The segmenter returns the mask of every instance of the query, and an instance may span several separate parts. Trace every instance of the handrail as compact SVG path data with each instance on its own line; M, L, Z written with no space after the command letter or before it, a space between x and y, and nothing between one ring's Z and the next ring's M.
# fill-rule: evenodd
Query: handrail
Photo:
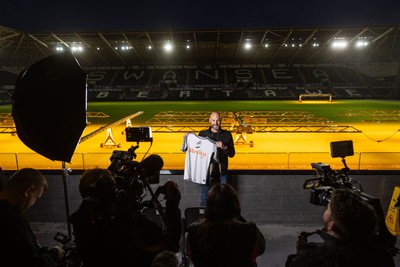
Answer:
M229 161L230 170L310 170L312 162L322 162L331 165L332 169L339 169L343 168L341 160L337 158L331 158L330 153L326 152L256 152L237 152L234 158ZM352 171L372 170L400 170L400 152L359 152L352 156L346 158L347 164ZM50 160L36 153L31 153L0 153L0 165L3 170L17 170L26 167L33 167L42 170L62 170L62 162ZM72 158L70 163L66 163L66 167L75 170L83 170L98 167L105 168L109 167L111 152L106 153L75 153ZM152 152L161 156L164 161L164 166L163 170L184 170L185 153L181 152L157 152ZM137 160L141 160L145 154L137 152Z

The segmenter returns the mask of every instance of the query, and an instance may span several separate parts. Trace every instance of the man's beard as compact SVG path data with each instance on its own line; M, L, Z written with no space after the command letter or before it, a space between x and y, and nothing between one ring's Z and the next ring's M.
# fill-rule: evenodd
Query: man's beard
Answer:
M212 125L213 130L218 131L220 130L220 126L218 125Z

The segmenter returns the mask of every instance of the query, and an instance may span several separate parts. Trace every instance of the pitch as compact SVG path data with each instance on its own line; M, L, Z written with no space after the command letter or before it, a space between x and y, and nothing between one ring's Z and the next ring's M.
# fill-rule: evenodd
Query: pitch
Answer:
M394 170L400 168L400 138L399 127L400 113L397 101L369 100L335 100L331 101L247 101L192 101L166 102L158 101L136 102L89 102L87 111L94 116L88 118L89 123L81 137L87 136L97 131L97 134L78 144L73 159L67 165L73 169L84 169L92 167L107 167L113 150L126 150L134 144L125 141L124 129L127 125L126 120L101 131L99 129L140 111L143 112L130 120L131 126L150 126L153 131L153 143L140 143L137 152L137 160L141 160L144 156L153 153L161 155L164 160L164 170L183 170L184 154L180 149L184 132L189 131L196 131L207 126L208 113L215 110L223 113L224 117L222 127L230 129L236 139L236 155L230 162L231 170L297 170L310 169L310 163L322 161L331 164L334 169L343 167L340 159L332 158L330 154L330 142L344 140L353 140L355 155L345 159L352 170ZM3 133L0 137L1 142L0 155L3 169L14 169L27 165L44 169L60 169L60 162L52 162L36 154L19 141L18 137ZM0 112L4 114L11 111L11 106L0 106ZM51 130L51 121L48 128Z

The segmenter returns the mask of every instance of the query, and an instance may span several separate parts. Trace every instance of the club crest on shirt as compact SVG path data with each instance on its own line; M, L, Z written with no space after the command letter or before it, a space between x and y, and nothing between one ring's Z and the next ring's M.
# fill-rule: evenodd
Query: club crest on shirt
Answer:
M195 147L197 149L201 147L201 140L200 140L196 142Z

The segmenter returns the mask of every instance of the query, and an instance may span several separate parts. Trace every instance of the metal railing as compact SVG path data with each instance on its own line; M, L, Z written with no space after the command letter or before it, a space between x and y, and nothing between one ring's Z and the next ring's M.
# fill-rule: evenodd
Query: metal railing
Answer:
M310 170L312 162L322 162L331 165L332 169L340 169L344 167L340 158L332 158L329 152L303 152L275 153L267 152L263 153L257 152L242 152L235 155L229 162L230 170ZM349 168L354 171L365 170L400 170L400 152L360 152L346 158L346 162ZM4 170L17 170L26 167L31 167L43 170L59 170L63 168L62 162L50 160L36 153L0 153L0 167ZM97 167L106 168L110 165L110 158L112 151L108 153L75 153L72 158L70 163L66 163L65 166L73 170L83 170ZM164 161L164 165L163 170L183 170L186 154L182 152L152 152L161 156ZM142 153L137 153L136 161L141 161L145 155Z

